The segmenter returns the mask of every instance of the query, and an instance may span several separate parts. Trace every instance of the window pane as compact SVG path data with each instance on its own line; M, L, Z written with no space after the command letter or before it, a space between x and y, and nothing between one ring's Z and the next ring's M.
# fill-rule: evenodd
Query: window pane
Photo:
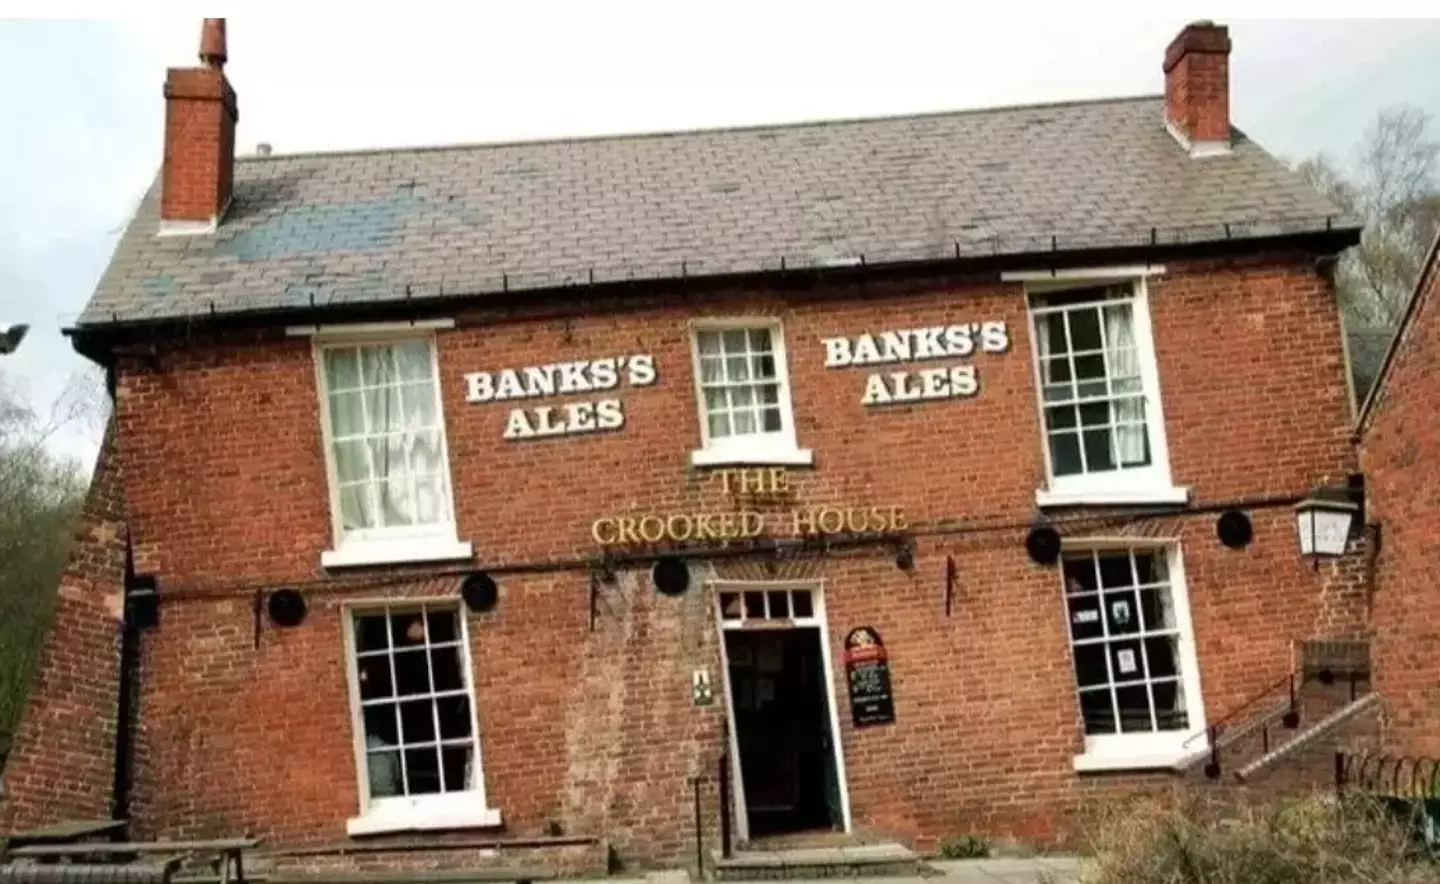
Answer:
M1046 385L1043 390L1043 398L1046 403L1070 402L1076 398L1075 388L1068 383Z
M407 784L406 794L411 795L439 793L441 789L438 752L434 745L416 749L407 749L405 753L405 768Z
M412 384L399 388L403 407L403 427L409 430L437 427L439 423L435 402L434 388L430 382L419 384Z
M730 417L728 413L724 412L712 413L708 416L709 433L712 438L724 438L732 435L731 428Z
M720 598L721 615L723 619L740 619L741 615L740 597L738 593L721 593Z
M752 369L756 378L768 380L776 378L776 373L775 362L773 356L767 354L758 356L752 357Z
M757 411L748 408L737 412L732 415L734 435L740 436L747 435L752 435L758 432Z
M1147 589L1140 592L1141 611L1145 629L1152 631L1166 629L1174 629L1176 625L1173 608L1170 602L1168 589Z
M762 415L764 432L779 432L782 428L782 421L780 409L777 407L770 407L763 410Z
M425 625L423 613L418 611L411 612L391 612L391 635L393 646L397 648L408 648L423 645L425 641Z
M1150 677L1154 678L1174 676L1178 676L1178 640L1173 637L1154 637L1145 639L1145 651Z
M1046 384L1068 384L1072 379L1071 370L1068 357L1064 356L1058 356L1044 360L1042 365L1043 379Z
M797 590L792 593L791 599L793 616L799 618L807 618L813 616L813 611L811 593L807 590Z
M324 360L327 389L331 392L357 388L360 384L359 368L357 351L350 348L325 348L324 353Z
M726 380L733 382L749 381L751 377L749 359L744 356L734 356L726 359Z
M433 700L425 699L400 703L400 715L403 739L405 744L410 745L435 741L436 737L435 729Z
M388 647L387 630L387 617L383 614L377 615L362 615L354 617L357 650L361 652L382 650Z
M394 652L393 661L398 696L410 696L429 693L431 689L425 652L420 650Z
M403 383L427 380L432 377L432 364L430 342L422 340L404 342L395 347L395 354L398 365L399 380Z
M1133 579L1131 557L1128 552L1121 551L1117 553L1108 553L1097 556L1101 586L1108 588L1129 587L1133 585Z
M727 330L722 333L722 342L724 351L728 354L741 353L747 349L746 343L747 337L745 330Z
M700 363L702 384L713 384L725 381L723 372L724 368L724 360L720 357L701 356Z
M1121 724L1121 731L1126 733L1135 732L1150 732L1154 730L1151 712L1149 688L1142 684L1116 689L1116 697Z
M454 611L431 609L426 615L428 623L429 639L431 643L444 643L458 640L457 619Z
M1097 638L1103 635L1103 628L1101 620L1099 596L1072 596L1068 601L1070 628L1073 640L1084 640Z
M763 405L778 405L779 399L779 388L778 384L760 384L755 386L758 396L758 401Z
M1168 581L1168 569L1165 555L1162 551L1137 551L1134 555L1135 565L1139 583L1144 584L1164 583Z
M788 592L784 591L773 591L768 593L769 615L773 618L789 618Z
M765 604L764 593L760 592L746 592L744 595L745 617L749 619L763 619L765 616Z
M748 408L756 404L756 391L754 387L743 387L730 390L730 404L733 409L741 409Z
M397 431L403 428L403 414L400 403L398 387L388 386L382 388L366 389L361 394L364 398L364 407L366 411L367 431L373 433L384 433Z
M1080 693L1080 702L1086 735L1112 734L1116 732L1116 726L1110 689L1100 689Z
M362 401L363 394L359 391L332 393L329 398L329 404L332 438L336 440L362 435L366 430Z
M363 711L364 732L368 746L376 748L398 745L400 741L395 705L389 703L365 707Z
M362 379L363 384L368 387L382 386L391 383L394 378L394 372L390 347L366 347L359 349Z
M445 647L431 648L430 653L435 692L458 690L464 685L460 649L458 644Z
M366 754L370 796L374 798L391 797L403 794L400 767L400 755L398 751L387 751Z
M1071 593L1094 591L1098 586L1094 556L1089 553L1076 555L1071 555L1064 557L1062 565L1067 591Z
M1121 377L1119 378L1112 378L1111 385L1112 393L1116 395L1133 394L1139 394L1142 390L1142 382L1140 378L1136 377Z
M1109 684L1109 674L1106 667L1105 648L1100 644L1077 646L1074 651L1074 662L1078 684L1083 688Z
M1091 473L1116 469L1112 448L1112 435L1108 427L1103 429L1087 430L1083 432L1086 470Z
M1105 402L1081 404L1078 408L1081 424L1086 427L1108 427L1111 420L1111 406Z
M469 777L470 761L472 750L470 746L446 746L441 749L444 783L444 791L449 792L464 791L469 788Z
M758 353L767 353L771 351L771 333L769 329L759 328L749 330L749 349Z
M375 503L370 483L343 486L339 491L342 527L345 531L375 527L377 523Z
M1045 411L1047 430L1072 429L1076 427L1078 422L1078 411L1074 406L1066 405L1046 407Z
M440 729L441 740L468 738L471 734L471 719L468 697L461 695L437 698L436 703Z
M1106 593L1104 599L1106 627L1111 636L1136 633L1141 629L1134 591Z
M337 479L342 485L357 482L362 482L370 478L370 473L367 443L362 439L336 442L333 447Z
M1042 334L1048 346L1048 351L1052 357L1068 353L1070 349L1066 335L1064 316L1060 313L1053 313L1041 317Z
M1075 364L1076 380L1082 383L1082 396L1089 395L1104 395L1107 391L1103 384L1097 389L1086 393L1085 381L1104 381L1107 374L1103 354L1097 354L1076 356L1074 360Z
M1083 465L1081 456L1079 435L1072 433L1061 433L1050 436L1050 441L1053 471L1056 476L1062 476L1083 473Z
M717 355L720 351L720 337L717 332L709 331L705 331L697 333L697 340L699 351L702 355Z
M1067 312L1072 350L1078 352L1102 349L1102 342L1098 309L1093 308L1080 308Z
M1147 678L1139 640L1111 642L1111 671L1115 682L1133 681Z
M1188 715L1186 711L1183 686L1177 681L1155 683L1152 687L1159 728L1163 730L1183 730L1189 727Z
M362 700L368 700L395 696L391 678L389 657L385 655L357 658L357 676L359 680L359 692Z

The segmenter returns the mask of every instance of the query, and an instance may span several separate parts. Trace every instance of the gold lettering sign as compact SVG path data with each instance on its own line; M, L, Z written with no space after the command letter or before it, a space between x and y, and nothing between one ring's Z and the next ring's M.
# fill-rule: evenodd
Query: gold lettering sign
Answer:
M726 541L755 538L767 533L801 537L844 534L893 533L905 530L908 526L901 508L897 506L807 506L783 513L765 514L749 509L708 513L687 513L647 514L605 517L593 521L591 531L593 540L602 547L630 544L653 544L665 541ZM717 474L722 493L733 498L770 503L789 497L795 488L785 468L720 469Z

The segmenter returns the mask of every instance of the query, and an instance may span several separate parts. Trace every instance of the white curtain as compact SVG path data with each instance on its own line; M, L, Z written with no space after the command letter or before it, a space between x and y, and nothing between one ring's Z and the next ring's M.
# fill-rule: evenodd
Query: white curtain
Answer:
M1119 466L1139 464L1144 462L1146 456L1143 397L1138 395L1140 372L1130 310L1111 308L1105 311L1105 324L1108 370L1112 383L1119 379L1126 395L1112 403L1116 428L1116 448Z

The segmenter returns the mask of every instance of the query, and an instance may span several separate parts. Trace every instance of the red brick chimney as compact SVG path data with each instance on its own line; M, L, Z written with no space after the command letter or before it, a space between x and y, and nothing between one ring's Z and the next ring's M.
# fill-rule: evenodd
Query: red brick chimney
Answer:
M236 96L222 69L227 59L225 18L206 18L202 30L198 68L169 68L165 85L166 113L161 210L161 233L202 233L214 231L230 201L235 153L235 127L239 117Z
M1167 48L1164 61L1165 83L1165 119L1171 132L1195 157L1227 153L1230 145L1229 66L1230 41L1227 28L1209 21L1199 21L1187 25Z

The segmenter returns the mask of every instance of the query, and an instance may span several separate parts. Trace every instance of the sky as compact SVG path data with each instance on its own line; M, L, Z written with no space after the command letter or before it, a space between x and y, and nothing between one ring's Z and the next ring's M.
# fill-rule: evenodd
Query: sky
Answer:
M1087 4L1083 16L1016 8L976 16L974 4L890 1L851 8L836 2L689 4L613 0L603 3L515 2L436 7L407 2L407 16L360 16L351 5L246 3L228 22L230 78L239 102L238 150L249 154L263 141L276 153L512 140L868 116L1158 93L1164 88L1161 63L1167 42L1196 14L1142 20ZM171 7L138 18L103 21L0 20L0 325L29 322L32 333L18 353L0 358L0 376L44 414L71 375L88 367L61 334L90 296L122 229L161 163L165 67L195 64L201 18ZM1440 20L1265 20L1224 17L1207 13L1230 27L1233 123L1276 155L1295 161L1322 151L1344 160L1382 107L1410 103L1432 114L1440 138ZM79 425L54 437L55 450L90 462L99 444L99 427Z

